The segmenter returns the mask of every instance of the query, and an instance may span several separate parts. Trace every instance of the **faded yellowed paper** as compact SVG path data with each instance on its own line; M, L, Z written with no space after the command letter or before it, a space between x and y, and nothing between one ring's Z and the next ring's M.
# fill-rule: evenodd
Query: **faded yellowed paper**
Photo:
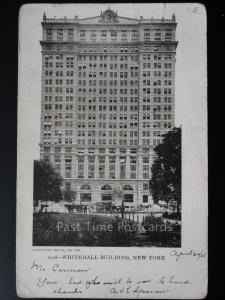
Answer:
M129 299L133 298L150 299L201 299L207 295L207 218L208 214L207 195L207 103L206 12L204 6L198 3L188 4L115 4L111 3L109 9L107 4L34 4L24 5L20 10L19 27L18 121L17 208L17 292L19 297L50 298L92 298ZM58 109L61 104L59 97L45 103L45 96L58 95L64 97L62 102L65 107L65 111L54 112L57 117L60 113L67 114L67 105L73 105L66 100L67 94L52 94L46 91L46 72L42 51L47 51L40 43L44 38L41 23L50 18L46 30L51 29L58 19L60 29L54 31L53 38L60 37L62 28L71 29L78 19L92 18L87 22L93 22L93 31L115 31L115 24L125 23L125 32L130 30L126 22L142 24L142 20L154 18L164 24L165 20L172 20L173 14L177 18L176 37L177 44L174 69L175 75L173 84L174 90L174 126L182 129L182 147L181 222L180 244L162 246L158 243L149 244L109 245L65 244L55 245L51 240L51 231L56 229L48 228L49 239L45 237L45 245L36 243L34 239L34 227L35 213L33 205L34 167L34 160L39 160L42 154L39 143L45 140L44 126L50 126L45 118L45 104ZM43 200L37 208L43 215L49 208L49 214L61 214L57 230L63 235L71 224L62 222L62 215L66 217L74 213L68 211L63 201L59 204L45 204ZM135 205L125 205L125 216L116 211L110 214L110 218L117 216L141 226L143 216L151 215L153 204L148 197L149 206L138 213L134 213ZM81 205L83 209L78 212L81 219L93 215L102 215L100 210ZM65 57L65 67L62 71L73 71L76 75L75 79L79 84L79 62L74 68L75 63L66 69L67 61ZM108 56L106 72L110 73L110 54L105 55L103 47L103 53L90 53L81 55L98 55L103 57L99 64L104 64L104 55ZM59 68L53 72L60 71L60 60L56 58L61 50L56 47L52 53L55 58L54 64L59 63ZM73 103L74 113L78 119L78 96ZM154 68L154 54L150 48L150 62L142 62L152 64L149 68ZM67 77L63 78L62 87L58 81L57 88L67 88ZM89 198L89 191L86 187L85 192L79 191L79 200L82 205L81 193ZM104 203L108 184L101 184L106 189L100 194ZM118 73L124 72L126 62L121 61ZM153 94L156 87L153 83L155 78L152 74L150 88ZM133 199L145 199L142 194L138 190ZM118 50L127 51L122 40L118 45ZM89 182L88 177L82 179L79 188ZM78 84L70 94L72 98L78 91ZM142 113L147 112L147 103L141 103L141 95L137 101L146 106ZM153 97L151 93L150 100L150 110L153 110ZM132 179L125 185L122 177L122 186L132 186ZM128 47L143 47L136 42ZM65 17L72 21L64 27ZM61 52L70 60L71 53ZM113 186L113 181L102 177L102 182L109 181ZM85 229L99 232L99 227ZM103 24L107 30L99 29L99 24ZM61 80L55 73L52 80ZM163 86L162 91L169 90L169 86ZM165 62L157 60L157 67ZM164 214L155 209L154 214ZM171 80L163 77L163 83ZM43 225L38 221L35 228ZM127 188L127 197L132 194ZM112 230L109 223L106 231ZM133 64L128 60L129 69ZM95 15L99 18L96 25ZM154 118L153 111L149 118ZM167 55L161 51L159 55ZM97 76L96 80L104 80ZM59 45L60 39L54 44ZM106 46L111 49L113 44ZM105 210L104 216L109 217ZM67 40L66 48L70 46ZM127 56L124 51L121 56ZM144 116L139 114L139 120ZM105 42L99 40L97 44ZM141 148L148 147L143 144ZM97 94L97 100L101 95Z

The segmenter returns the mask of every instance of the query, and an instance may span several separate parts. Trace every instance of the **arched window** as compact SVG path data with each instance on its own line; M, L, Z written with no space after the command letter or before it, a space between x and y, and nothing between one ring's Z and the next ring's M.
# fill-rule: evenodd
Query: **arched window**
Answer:
M130 185L126 185L126 187L125 185L123 189L129 191L133 191L133 189Z
M129 185L125 185L127 186L124 186L123 190L125 191L124 194L124 201L127 202L133 202L133 188Z
M80 190L91 190L91 187L87 184L85 184L81 186Z
M105 185L100 189L103 190L112 190L112 187L109 185Z

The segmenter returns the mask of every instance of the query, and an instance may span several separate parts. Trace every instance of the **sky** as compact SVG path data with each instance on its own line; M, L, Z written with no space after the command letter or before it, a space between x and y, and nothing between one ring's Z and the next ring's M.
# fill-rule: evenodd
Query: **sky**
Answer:
M177 22L176 39L178 43L176 58L175 93L175 125L178 126L182 125L182 129L186 130L186 135L190 134L190 128L196 128L203 126L205 121L206 115L205 111L207 98L207 87L206 40L206 14L204 6L198 3L186 4L136 4L130 3L122 4L102 3L100 4L28 4L21 7L19 18L19 43L18 47L19 55L18 98L18 113L19 117L18 134L21 136L20 141L23 145L29 145L29 149L32 154L33 159L39 159L40 126L41 110L41 47L39 42L42 36L42 30L41 23L44 11L48 17L64 18L62 17L72 18L76 15L81 18L97 16L109 6L112 10L117 11L119 16L130 17L139 19L141 15L145 18L171 18L174 12Z

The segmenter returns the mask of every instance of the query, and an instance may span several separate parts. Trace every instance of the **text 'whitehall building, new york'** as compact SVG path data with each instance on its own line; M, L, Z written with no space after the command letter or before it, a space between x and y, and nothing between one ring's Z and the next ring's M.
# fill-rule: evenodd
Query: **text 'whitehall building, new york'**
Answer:
M170 19L142 18L138 19L122 17L109 8L97 17L79 19L76 15L73 19L63 18L49 18L44 14L42 23L43 33L41 44L42 50L41 136L40 149L40 158L51 162L64 179L64 188L76 191L77 195L77 201L83 204L111 201L113 192L117 189L123 189L125 206L148 205L151 200L149 193L149 181L151 174L151 167L153 160L153 149L162 139L161 135L174 128L175 116L175 58L177 43L175 39L176 24L175 15Z

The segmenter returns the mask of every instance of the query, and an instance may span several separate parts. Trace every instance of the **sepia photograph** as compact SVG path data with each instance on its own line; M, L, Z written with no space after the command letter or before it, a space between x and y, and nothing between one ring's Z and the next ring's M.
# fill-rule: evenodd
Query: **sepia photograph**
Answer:
M41 75L41 87L39 103L40 119L40 158L34 161L33 202L33 246L104 246L181 247L181 124L177 125L175 109L176 101L175 93L176 53L179 49L179 42L176 37L177 20L175 14L159 18L150 13L136 18L124 16L121 12L102 4L103 10L94 15L89 11L85 17L79 15L79 8L74 17L66 16L62 18L44 12L39 24L42 34L41 39L36 41L39 50Z

